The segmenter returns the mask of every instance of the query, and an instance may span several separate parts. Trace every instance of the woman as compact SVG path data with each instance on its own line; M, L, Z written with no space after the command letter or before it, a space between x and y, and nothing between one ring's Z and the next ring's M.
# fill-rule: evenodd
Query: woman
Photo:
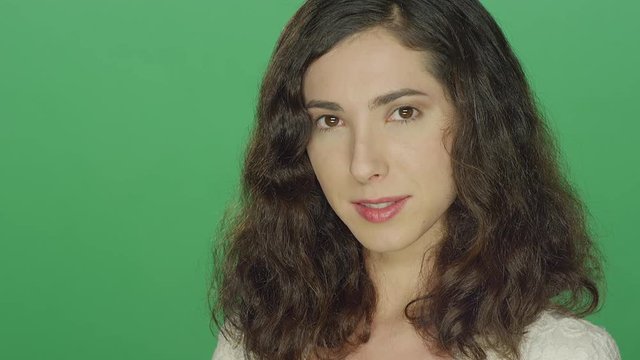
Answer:
M225 232L224 265L216 271L214 319L222 331L214 359L330 359L619 359L616 344L606 331L580 318L597 310L602 272L597 251L587 231L582 204L558 168L554 143L537 109L519 63L497 24L477 0L308 0L283 30L261 87L257 121L244 163L242 203Z

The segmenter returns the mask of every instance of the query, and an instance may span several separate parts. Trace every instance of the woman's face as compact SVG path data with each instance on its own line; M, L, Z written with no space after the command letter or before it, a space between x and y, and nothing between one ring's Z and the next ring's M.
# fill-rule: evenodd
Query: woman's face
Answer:
M342 42L311 64L305 75L303 85L305 104L315 127L307 147L307 152L317 178L330 205L363 246L372 252L390 255L421 255L427 247L440 240L443 215L456 197L448 151L450 139L444 139L444 131L453 119L455 109L445 97L444 88L426 69L425 53L407 49L386 31L377 28L356 35ZM365 206L361 201L380 202Z

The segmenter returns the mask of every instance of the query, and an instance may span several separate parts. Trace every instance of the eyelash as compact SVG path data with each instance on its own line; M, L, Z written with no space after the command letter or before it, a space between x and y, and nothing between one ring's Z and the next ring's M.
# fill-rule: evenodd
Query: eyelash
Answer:
M411 118L407 119L402 119L396 120L393 122L398 122L403 124L407 124L411 121L412 121L416 120L421 113L417 108L410 106L404 105L398 107L394 110L392 114L396 112L401 109L408 108L412 110L417 115L413 115ZM333 127L328 127L324 128L318 127L318 131L325 132L333 130L336 126L331 126ZM330 117L332 115L322 115L316 119L314 123L317 127L317 123L322 119L326 117Z

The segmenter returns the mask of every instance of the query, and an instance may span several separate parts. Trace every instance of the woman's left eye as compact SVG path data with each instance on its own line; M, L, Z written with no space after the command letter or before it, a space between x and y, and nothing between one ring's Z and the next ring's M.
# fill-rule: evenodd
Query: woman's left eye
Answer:
M393 112L392 117L393 118L397 121L404 123L411 121L416 119L420 112L416 108L409 106L403 106L398 108Z

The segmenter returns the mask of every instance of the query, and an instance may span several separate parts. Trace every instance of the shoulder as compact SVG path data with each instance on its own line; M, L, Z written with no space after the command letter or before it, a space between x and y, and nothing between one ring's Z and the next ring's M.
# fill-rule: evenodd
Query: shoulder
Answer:
M551 311L544 311L535 322L529 325L521 346L523 360L550 360L563 359L586 360L620 360L619 350L614 340L606 330L583 319L570 316Z
M247 358L245 353L240 343L236 341L233 337L227 338L221 333L219 331L218 335L217 344L213 355L212 360L243 360Z

